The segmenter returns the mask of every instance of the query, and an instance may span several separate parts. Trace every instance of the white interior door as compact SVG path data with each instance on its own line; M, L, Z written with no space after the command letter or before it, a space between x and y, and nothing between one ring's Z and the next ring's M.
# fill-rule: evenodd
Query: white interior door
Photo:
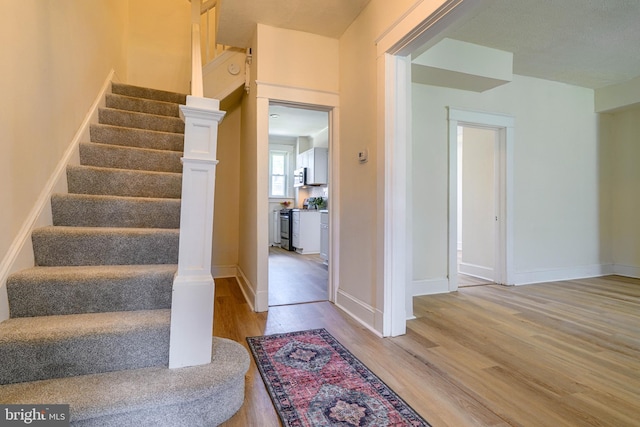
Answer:
M499 136L497 130L492 128L481 128L469 126L459 126L458 159L459 192L458 197L459 202L458 211L458 272L467 275L494 282L495 278L496 238L498 234L497 196L496 192L498 188L497 181L499 174L497 170L497 152L499 145Z

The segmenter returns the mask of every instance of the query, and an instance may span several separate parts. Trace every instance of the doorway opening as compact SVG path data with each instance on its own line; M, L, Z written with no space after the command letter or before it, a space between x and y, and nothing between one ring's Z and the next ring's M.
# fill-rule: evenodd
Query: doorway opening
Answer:
M449 291L455 291L460 284L459 269L459 250L462 246L462 259L460 265L460 271L468 275L486 279L498 284L512 284L513 226L513 167L514 117L502 114L457 109L449 107L449 129L449 273ZM465 188L465 160L467 160L469 184ZM472 138L468 145L463 144L465 131ZM465 264L465 245L469 261ZM459 230L460 223L462 229L461 240ZM460 138L460 128L462 128L462 138ZM462 147L462 155L458 150ZM465 210L467 219L465 223Z
M269 106L269 153L268 158L269 182L268 207L270 220L269 227L268 290L268 306L276 306L325 301L329 299L329 170L330 128L329 111L323 109L271 102Z
M497 129L458 125L457 130L457 143L458 149L457 164L458 168L457 199L458 204L457 219L457 257L458 287L482 286L495 283L495 273L496 257L500 255L497 249L497 241L499 184L498 180L499 172L499 135Z

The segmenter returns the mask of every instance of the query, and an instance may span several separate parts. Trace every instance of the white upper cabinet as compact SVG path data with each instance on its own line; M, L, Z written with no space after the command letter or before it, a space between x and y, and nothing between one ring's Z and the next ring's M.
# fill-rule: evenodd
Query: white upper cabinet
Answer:
M297 160L297 168L301 168L303 167L307 168L307 185L326 185L328 182L328 148L315 147L317 148L312 148L298 155Z

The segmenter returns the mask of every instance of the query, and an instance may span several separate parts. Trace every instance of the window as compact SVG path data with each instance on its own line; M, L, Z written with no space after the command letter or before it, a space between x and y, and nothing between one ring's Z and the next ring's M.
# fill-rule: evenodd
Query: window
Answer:
M269 197L289 197L288 181L289 183L288 174L289 153L285 151L274 150L270 150L269 157L269 170L270 174L269 191Z

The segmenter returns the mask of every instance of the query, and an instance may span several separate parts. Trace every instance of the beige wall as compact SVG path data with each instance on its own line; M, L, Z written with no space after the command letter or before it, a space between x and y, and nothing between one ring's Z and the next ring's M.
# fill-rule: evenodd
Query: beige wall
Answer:
M257 257L258 257L256 244L257 238L257 216L258 212L256 204L257 194L257 160L256 156L257 150L256 115L257 104L256 99L256 88L255 79L252 78L249 94L243 97L241 109L242 118L240 148L240 172L239 221L239 241L238 264L241 274L240 279L244 285L249 287L247 297L253 302L257 291L255 287L258 281ZM250 67L250 76L256 76L258 64L261 59L258 43L257 34L254 33L251 42L251 46L253 53L252 63Z
M379 286L382 281L381 253L383 246L381 234L381 219L379 186L383 183L384 171L380 166L377 127L377 103L380 96L377 85L377 66L376 41L382 33L412 5L413 1L407 0L399 1L373 0L340 38L340 153L340 200L341 212L340 219L341 235L339 240L340 254L340 270L339 275L340 289L362 307L371 306L373 311L382 310ZM359 164L357 154L366 148L370 157L367 163ZM366 323L373 323L369 318Z
M612 180L609 190L613 207L612 222L613 246L613 261L619 273L640 277L640 221L638 221L638 212L640 212L640 191L638 190L640 182L640 168L637 163L640 158L640 107L609 115L612 140L608 147L611 151L612 165Z
M8 262L8 252L16 240L36 202L63 156L111 69L121 76L127 75L126 52L128 2L124 0L58 0L54 2L39 0L24 0L15 2L5 2L0 19L1 58L0 77L2 97L0 103L0 141L3 153L0 159L0 276Z
M214 214L213 244L212 253L212 264L214 271L223 271L229 268L235 269L238 263L239 203L240 193L240 146L241 124L241 110L239 106L227 112L222 122L219 126L217 154L218 164L216 170L216 180Z
M130 34L127 47L128 70L127 75L122 77L129 84L184 93L188 93L190 89L190 13L191 3L186 0L133 0L129 2L130 28Z
M264 25L258 25L251 44L253 59L250 72L251 80L250 93L243 98L242 115L240 206L240 227L239 268L244 276L242 280L249 298L256 303L256 309L263 311L267 308L268 234L270 217L268 213L268 99L292 101L288 96L292 87L305 93L317 91L338 93L338 40L296 31L280 29ZM270 99L263 94L258 99L258 93L266 89L270 94Z
M338 40L298 31L288 30L262 25L258 25L258 32L260 55L262 59L258 67L257 80L262 83L268 83L310 89L331 91L338 92Z

